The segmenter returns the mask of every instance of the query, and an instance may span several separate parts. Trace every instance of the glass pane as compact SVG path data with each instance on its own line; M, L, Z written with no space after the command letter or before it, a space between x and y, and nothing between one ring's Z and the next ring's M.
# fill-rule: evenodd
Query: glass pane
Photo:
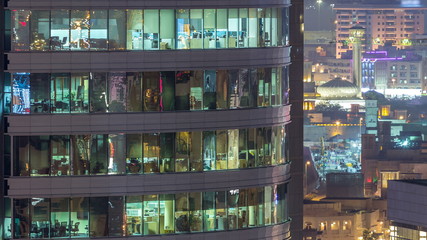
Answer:
M250 188L252 189L248 189L247 194L248 192L248 202L249 222L248 221L249 227L263 226L263 215L262 213L263 207L259 192L258 193L258 188Z
M113 197L109 197L107 202L108 208L108 236L115 236L119 237L124 236L124 226L123 228L124 220L124 197L120 196L115 196Z
M204 9L204 48L207 49L215 49L217 44L216 37L216 9Z
M259 37L258 43L258 47L265 47L266 45L266 41L265 37L266 37L265 33L266 28L265 23L266 9L262 8L258 8L257 10L258 20L257 19L258 25L258 34L257 34Z
M215 230L224 231L222 230L227 230L227 215L226 196L226 192L222 191L218 191L220 192L216 192L216 196L215 200L216 204L216 223Z
M49 199L41 198L32 198L31 201L30 213L31 217L31 222L30 237L33 238L49 238L50 223L49 219L50 215L49 208Z
M51 236L54 237L69 237L70 235L70 230L68 226L70 226L70 221L69 198L52 198L51 201L50 212Z
M108 15L108 11L106 10L92 10L90 13L90 27L89 25L90 33L90 37L89 46L91 50L107 50L108 34L108 21L107 23Z
M282 104L288 104L289 102L289 70L287 66L286 66L282 68L282 94L283 92L282 99Z
M257 107L258 101L258 80L257 69L250 69L250 83L249 90L250 92L249 97L250 95L249 103L249 107Z
M49 176L50 172L49 149L49 136L30 136L30 162L31 176Z
M206 171L215 170L216 149L216 139L215 132L213 131L206 131L204 132L203 133L203 170Z
M13 96L12 100L13 106L13 113L22 114L29 114L30 112L30 74L28 73L16 73L14 74L13 75Z
M272 8L271 11L271 46L278 46L278 15L277 13L278 9L276 8Z
M253 8L249 8L249 33L248 35L249 47L258 47L258 37L259 39L258 32L257 13L257 9Z
M247 145L248 151L248 168L251 168L256 166L256 164L258 157L256 146L256 130L258 130L254 128L250 128L247 133L248 135L248 141Z
M257 159L256 166L265 166L265 161L264 157L266 152L265 145L265 140L263 128L257 128L256 130L255 128L256 134L256 139L257 155Z
M128 83L127 92L127 111L130 112L142 112L142 73L127 73L127 85Z
M109 73L108 90L109 99L108 108L108 112L126 112L127 90L126 72L113 72L113 73Z
M153 10L144 10L144 49L147 50L158 50L159 48L159 10Z
M178 233L189 232L190 230L189 214L188 209L189 211L188 194L186 193L179 193L174 195L176 200L175 203L175 227L176 227L175 231Z
M239 132L238 128L233 130L228 130L228 161L227 165L228 165L227 169L238 169L239 167Z
M263 35L266 48L272 45L271 36L272 38L272 31L271 33L272 27L272 15L271 8L265 8L264 23L264 31Z
M71 10L71 22L70 24L71 28L70 41L70 46L71 50L88 50L90 46L89 37L89 30L91 26L90 15L90 11L84 10Z
M143 11L141 10L127 10L127 50L142 50L143 48Z
M31 11L29 10L13 10L11 15L12 19L11 21L12 23L12 51L24 51L29 50L30 46L30 26L29 21L31 13Z
M144 173L152 173L159 172L159 161L160 149L159 134L155 133L150 133L148 134L143 134L143 147L144 159Z
M159 202L160 210L159 208L160 214L159 224L160 226L160 234L168 234L173 233L175 232L174 221L174 204L175 198L174 194L162 194L158 197L160 197L160 204Z
M145 195L143 204L145 205L143 206L144 212L144 225L143 229L144 231L144 235L154 235L159 234L159 206L158 195Z
M49 74L37 73L33 74L33 72L30 76L31 80L30 103L31 101L31 113L47 113L51 110L49 108L50 106L50 102L49 79Z
M106 73L91 73L91 78L90 99L90 107L91 105L90 111L93 112L107 112L107 79Z
M239 132L238 148L239 158L239 167L242 168L247 168L248 166L248 157L249 153L248 152L248 148L247 144L248 138L247 129L240 129L238 130Z
M30 49L33 51L46 51L49 49L50 39L50 33L49 29L50 25L50 11L40 10L32 10L31 13L30 25L31 30L30 41Z
M175 18L175 10L173 9L161 9L160 12L160 49L163 50L171 49L175 49L175 26L174 22Z
M228 18L227 9L217 9L216 26L216 39L217 43L216 44L216 48L226 48L228 47L227 42L228 37L227 30L228 32L227 20Z
M240 102L239 104L241 108L246 108L250 106L250 87L249 70L247 69L240 69L239 71L238 82L239 80L237 94L238 94L240 98Z
M71 139L71 143L73 154L71 155L72 157L73 171L73 175L89 175L89 165L91 142L91 136L89 135L73 135L69 138Z
M248 38L249 26L248 13L248 9L246 8L243 8L239 9L239 31L240 29L239 36L239 47L243 48L247 48L249 45Z
M271 186L268 186L264 187L264 214L265 224L266 226L271 225L273 220L272 217L271 206L272 208L272 190Z
M159 92L160 94L159 83L160 79L159 72L144 72L143 83L144 107L144 111L159 111L160 109L160 99Z
M109 26L108 33L109 39L108 44L109 50L125 50L126 44L126 11L124 10L109 10ZM91 35L92 37L92 32Z
M29 141L29 137L27 136L17 136L13 138L14 140L14 172L14 176L29 176L30 172L29 159L29 148L30 146Z
M217 105L217 109L228 109L228 74L226 70L218 70L216 76L216 86L217 90L216 95Z
M257 217L253 214L252 213L250 208L248 212L248 204L247 200L248 190L246 189L240 189L239 194L238 204L239 208L239 229L243 228L247 228L249 224L255 222L254 218Z
M74 197L76 198L71 198L70 203L70 225L67 227L70 229L72 238L80 238L89 237L89 231L96 231L96 226L95 229L89 228L89 197ZM92 219L95 221L96 223L96 219ZM93 222L90 226L92 227Z
M238 222L239 218L238 209L239 191L238 189L235 189L227 191L227 197L228 221L228 229L231 230L238 229Z
M206 70L204 75L204 79L203 102L204 106L203 109L206 110L216 109L216 71L212 70Z
M71 112L74 113L84 113L88 112L89 108L89 74L87 73L72 73L71 76Z
M265 218L264 199L264 187L259 187L257 188L257 192L258 208L257 206L258 214L257 212L258 220L258 226L264 226L265 222L264 223ZM249 195L248 200L249 202L251 198L251 197ZM256 204L256 201L254 201L254 204Z
M190 12L190 37L189 35L190 47L192 49L202 49L203 47L203 10L201 9L191 9Z
M202 148L203 144L202 139L202 132L191 132L191 137L190 164L190 171L203 171L203 165L202 158L203 160L202 152L203 152Z
M70 141L69 136L51 136L50 141L50 145L51 167L51 176L63 176L70 175Z
M228 47L231 48L236 48L237 46L238 41L237 40L240 33L239 34L238 15L238 9L228 9L228 35L229 33L228 40Z
M175 172L174 155L175 137L175 133L161 133L160 136L160 147L161 145L160 152L160 172Z
M189 110L190 108L190 71L178 71L177 73L176 71L175 86L175 110Z
M142 135L140 134L127 134L126 137L126 172L131 174L135 174L142 173L142 157L143 159L142 151L143 147L142 142Z
M204 75L203 71L191 71L190 84L190 109L193 110L202 110L203 108L203 79Z
M102 135L92 135L90 151L90 171L91 175L96 175L98 174L103 175L107 174L107 170L108 164L107 166L108 150L108 137L107 133Z
M190 33L191 29L189 19L189 15L190 11L187 9L179 9L177 10L176 11L176 22L177 30L176 28L177 49L190 49Z
M125 157L126 159L126 138L124 134L109 134L109 154L108 173L111 174L124 174L125 172L125 167L126 163Z
M14 238L29 238L30 236L30 214L29 212L30 208L29 199L14 199L14 215L13 215L15 219L14 222Z
M142 232L143 222L142 218L143 214L143 201L141 196L127 196L126 199L126 236L141 235L142 235L143 231Z
M232 109L239 108L241 99L241 96L239 90L239 70L228 70L229 86L229 103L230 109Z
M109 205L112 203L109 203L108 197L91 197L90 200L89 224L90 233L90 237L95 237L108 236L108 215Z
M210 231L214 231L215 229L216 223L215 202L215 192L203 192L203 218L204 222L203 227L204 232Z
M216 170L223 170L227 169L227 134L227 130L217 130L216 133Z
M190 231L193 232L201 232L202 230L202 193L200 192L191 192L193 193L189 193L189 217Z
M51 75L51 112L54 113L70 113L70 74L62 73L54 73L52 74Z
M161 86L160 91L161 89L160 110L163 111L174 111L175 109L175 72L170 71L168 72L160 72L160 80Z
M70 46L70 12L67 10L51 10L51 15L50 46L51 50L56 50L54 51L63 50L68 50Z
M175 171L178 172L187 172L189 168L189 162L191 146L191 133L189 132L177 132L176 134L175 151Z
M4 239L11 239L12 237L12 208L11 199L6 197L5 196L4 207L5 211L4 228Z

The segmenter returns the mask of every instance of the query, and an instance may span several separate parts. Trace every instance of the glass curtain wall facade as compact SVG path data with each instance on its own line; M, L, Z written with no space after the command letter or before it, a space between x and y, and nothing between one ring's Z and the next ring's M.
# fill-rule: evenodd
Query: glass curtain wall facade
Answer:
M13 136L14 170L13 176L50 176L132 174L166 173L177 172L196 172L220 170L232 170L259 167L274 166L287 163L287 159L285 147L286 136L285 125L265 128L252 128L189 132L128 134L64 135L36 136Z
M93 113L120 112L146 112L216 110L279 106L288 104L288 90L289 83L288 66L283 67L238 69L228 70L166 71L158 72L121 72L71 73L12 73L5 76L12 89L12 106L6 106L12 114L36 114ZM5 97L10 99L10 92Z
M233 230L268 226L287 222L289 218L286 208L287 202L287 190L284 184L261 187L233 189L228 191L194 192L189 192L170 194L158 194L125 196L103 197L42 198L13 198L13 213L15 218L13 235L10 230L5 234L16 239L81 238L160 235L180 233L194 233Z
M131 50L211 49L268 47L287 46L289 38L287 27L287 8L237 8L235 9L139 9L69 10L64 9L52 10L12 10L10 18L12 32L11 37L11 51L108 51Z
M87 239L126 238L150 236L167 239L183 238L179 234L193 234L187 238L204 239L222 235L219 231L240 231L233 234L263 233L269 239L279 237L289 240L288 190L289 186L288 123L290 119L289 106L289 1L274 4L267 0L260 5L235 0L208 8L179 1L173 6L163 6L154 0L134 1L134 7L118 1L115 7L96 7L93 0L86 9L67 5L65 0L52 1L49 7L37 9L36 0L28 7L19 8L18 0L9 0L5 13L5 50L8 56L7 69L2 73L4 82L4 163L6 188L3 221L3 239ZM66 194L54 187L43 188L46 181L60 182L73 190ZM147 122L176 115L174 124L162 123L159 128ZM189 181L198 177L211 185L189 186ZM206 57L206 65L195 65L198 55ZM18 192L23 181L28 181L28 189ZM83 66L82 57L91 58L89 66ZM159 180L174 179L174 187ZM49 64L36 63L38 59L49 59ZM179 55L189 55L188 59L174 59ZM71 127L73 121L81 123L81 127ZM229 179L229 185L221 182L222 178ZM237 180L239 174L250 176ZM158 188L148 184L155 180ZM226 59L235 53L235 60ZM135 60L121 63L124 58ZM105 58L103 64L95 59ZM215 114L218 118L206 119ZM169 61L155 60L163 57ZM79 180L83 187L75 185Z

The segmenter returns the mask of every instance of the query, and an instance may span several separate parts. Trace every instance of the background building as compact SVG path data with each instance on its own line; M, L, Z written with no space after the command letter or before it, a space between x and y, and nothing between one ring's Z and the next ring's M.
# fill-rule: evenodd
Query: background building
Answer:
M295 6L289 11L290 1L211 1L208 5L195 2L137 1L114 2L106 6L104 1L69 1L41 2L33 0L10 0L1 12L6 18L2 52L5 62L2 76L4 103L2 135L5 191L0 216L4 239L94 238L147 239L198 239L290 239L290 216L295 219L296 239L302 227L302 151L302 113L302 81L303 77L302 20L295 20L302 12L302 1L292 2ZM289 130L291 104L297 114L297 123ZM289 82L290 71L298 80ZM290 87L301 90L290 94ZM290 160L296 161L291 171ZM295 45L291 53L290 39ZM290 68L291 57L296 61ZM291 40L289 32L296 32Z

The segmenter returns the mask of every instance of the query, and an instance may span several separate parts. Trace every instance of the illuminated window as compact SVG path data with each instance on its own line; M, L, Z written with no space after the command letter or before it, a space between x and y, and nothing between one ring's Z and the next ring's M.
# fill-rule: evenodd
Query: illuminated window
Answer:
M386 189L387 187L388 189L388 180L398 180L399 178L399 172L381 172L381 187Z

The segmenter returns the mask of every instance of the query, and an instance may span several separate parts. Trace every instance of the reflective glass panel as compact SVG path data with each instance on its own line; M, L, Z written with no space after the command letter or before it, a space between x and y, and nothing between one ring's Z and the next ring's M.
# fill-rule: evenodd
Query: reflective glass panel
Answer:
M101 134L97 135L92 135L90 151L90 171L91 175L105 175L107 172L108 162L107 164L108 152L108 135L106 134Z
M30 75L31 81L30 101L31 103L31 113L35 114L40 113L48 113L50 110L50 102L49 79L49 74L39 73L33 73Z
M160 147L159 145L160 141L159 134L157 133L150 133L148 134L143 134L143 138L144 160L144 173L152 173L159 172L159 167Z
M69 136L50 136L50 146L51 168L51 176L63 176L70 175L70 141Z
M51 103L51 112L54 113L70 113L70 74L62 73L52 73L50 78L51 80L51 94L50 92L51 97L50 101Z
M50 30L49 32L50 24L50 11L42 10L33 10L31 13L30 26L31 30L30 41L30 50L35 51L46 51L49 49L50 39Z
M143 200L141 196L130 196L126 197L126 213L125 217L126 221L126 236L141 235L143 234L142 227L143 229Z
M142 162L143 156L142 149L143 151L142 138L142 134L127 134L126 137L126 172L129 174L135 174L142 173Z
M127 10L127 42L126 46L128 50L142 50L143 48L143 10L139 10L129 9L131 10Z
M75 197L70 199L70 225L67 226L71 233L71 238L78 238L89 237L89 227L96 226L97 219L93 219L94 221L89 225L89 197ZM91 235L96 235L98 230L95 228ZM102 227L102 218L100 224L100 230ZM98 213L91 208L91 212ZM103 203L99 207L103 208Z
M68 226L70 226L70 213L69 198L53 198L49 200L51 204L50 209L50 216L51 232L51 236L54 237L69 237L70 235L70 230Z
M126 112L126 102L128 98L127 93L128 93L127 88L128 88L126 78L126 73L124 72L113 72L108 74L108 112ZM134 90L138 91L138 89Z
M175 10L173 9L161 9L160 12L160 49L163 50L175 49L175 26L173 23L175 19Z
M24 51L29 50L30 46L30 22L31 11L29 10L14 10L11 15L12 19L12 25L11 23L12 29L12 49L16 51Z
M84 10L71 10L71 16L70 29L71 27L70 36L70 49L73 50L88 50L90 46L89 37L89 30L91 26L90 17L90 11Z
M30 162L31 176L49 176L50 174L50 170L49 147L49 136L30 136Z
M90 27L89 25L90 33L90 37L89 44L90 50L107 50L108 34L112 34L114 34L114 32L110 31L110 33L108 31L108 10L92 10L90 14ZM112 17L111 15L110 18ZM111 19L110 22L111 24Z
M123 134L109 134L109 138L108 141L109 145L108 172L110 174L123 174L125 173L126 145L126 136Z
M70 44L70 10L51 10L51 15L50 38L50 49L56 51L65 50L69 50Z
M89 74L87 73L72 73L71 76L71 89L70 93L71 99L71 112L74 113L84 113L89 111Z
M147 50L158 50L159 48L159 10L152 9L148 10L147 10L148 9L144 10L144 32L143 39L144 49Z
M108 35L109 39L108 42L108 46L109 50L125 50L126 48L126 11L124 10L109 10L109 17L108 21L109 21Z

